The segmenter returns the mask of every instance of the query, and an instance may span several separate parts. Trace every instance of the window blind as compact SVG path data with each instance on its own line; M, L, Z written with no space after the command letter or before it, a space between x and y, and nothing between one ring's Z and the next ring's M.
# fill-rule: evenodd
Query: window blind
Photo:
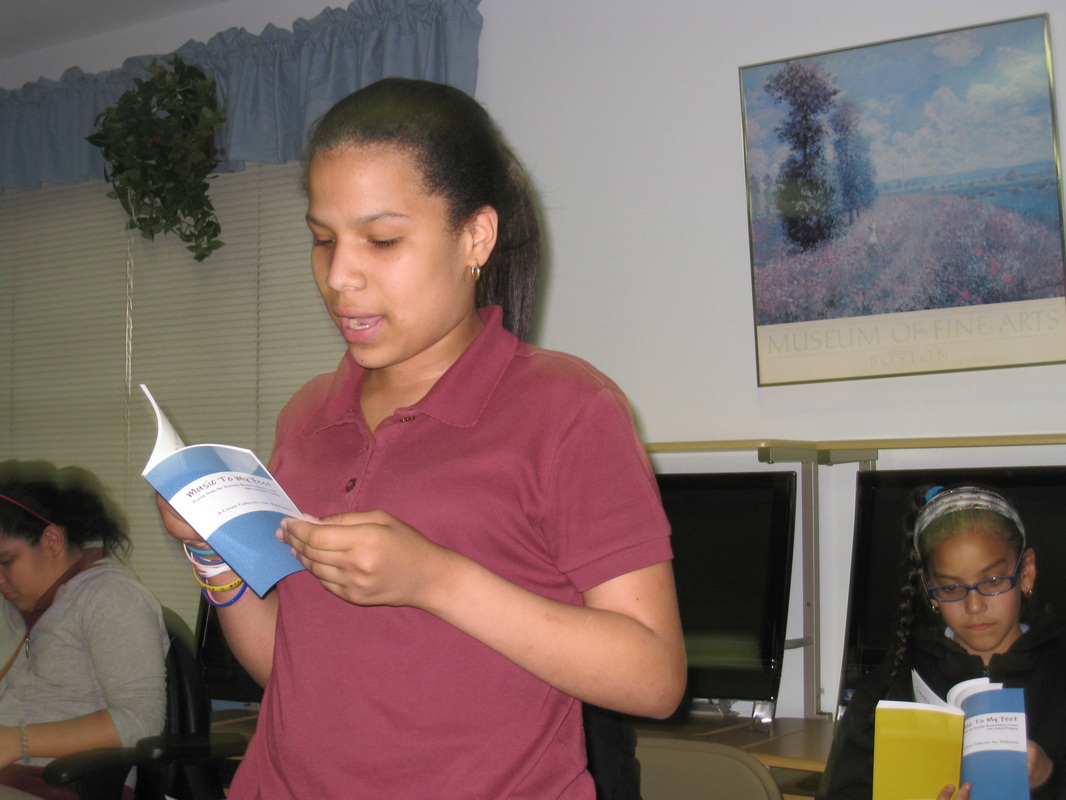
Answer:
M323 309L309 269L309 235L303 222L305 202L298 188L299 164L249 165L245 171L214 178L210 192L226 245L199 265L175 236L149 241L124 231L125 216L117 202L104 196L110 187L100 180L0 195L0 314L0 333L6 340L0 351L0 410L3 414L0 447L3 458L50 461L58 466L74 464L93 471L126 512L134 545L130 565L160 601L194 623L199 594L186 560L160 524L149 485L139 475L155 441L155 420L137 385L145 382L186 443L218 442L251 448L266 462L272 445L276 415L289 396L312 376L335 369L345 345ZM132 391L126 391L127 248L133 263L130 298Z

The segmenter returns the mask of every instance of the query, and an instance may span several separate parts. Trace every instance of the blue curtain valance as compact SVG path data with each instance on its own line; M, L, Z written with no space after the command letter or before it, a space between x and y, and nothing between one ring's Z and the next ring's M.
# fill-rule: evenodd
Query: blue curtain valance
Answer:
M189 41L174 53L216 79L219 99L228 114L219 142L226 152L218 171L239 171L245 161L280 163L300 158L306 129L338 99L382 77L397 75L449 83L473 95L477 76L477 48L482 22L477 0L355 0L346 9L328 8L311 20L296 20L291 31L270 25L258 36L236 27L215 35L206 43ZM19 90L0 90L0 186L32 190L44 182L71 183L91 177L104 178L105 163L98 149L84 141L95 129L96 116L134 86L133 77L145 77L154 55L128 58L121 68L92 76L73 66L57 81L42 79Z

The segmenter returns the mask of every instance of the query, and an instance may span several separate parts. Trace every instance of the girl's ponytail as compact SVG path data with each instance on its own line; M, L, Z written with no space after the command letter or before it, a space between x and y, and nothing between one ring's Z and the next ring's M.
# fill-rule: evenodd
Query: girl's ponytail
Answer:
M507 187L501 192L500 225L497 243L477 285L476 303L478 307L501 305L504 313L504 326L525 342L529 340L532 330L541 255L541 240L538 214L528 176L518 160L511 155L506 174Z

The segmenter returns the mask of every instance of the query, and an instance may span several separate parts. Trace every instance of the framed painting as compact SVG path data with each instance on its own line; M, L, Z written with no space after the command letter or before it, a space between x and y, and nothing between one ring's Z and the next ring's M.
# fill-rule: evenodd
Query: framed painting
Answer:
M759 385L765 385L1066 362L1066 301L1064 297L1063 220L1047 15L1039 15L740 68L748 200L750 248Z

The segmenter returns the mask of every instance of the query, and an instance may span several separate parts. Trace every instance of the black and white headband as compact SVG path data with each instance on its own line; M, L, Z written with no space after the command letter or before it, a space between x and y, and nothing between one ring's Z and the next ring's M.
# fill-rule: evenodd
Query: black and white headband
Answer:
M926 493L926 503L920 511L915 521L913 540L916 551L920 554L919 540L922 534L934 521L948 514L962 510L984 510L996 513L1012 522L1022 537L1022 550L1025 550L1025 529L1017 512L1009 503L996 493L976 487L968 486L947 490L937 485Z

